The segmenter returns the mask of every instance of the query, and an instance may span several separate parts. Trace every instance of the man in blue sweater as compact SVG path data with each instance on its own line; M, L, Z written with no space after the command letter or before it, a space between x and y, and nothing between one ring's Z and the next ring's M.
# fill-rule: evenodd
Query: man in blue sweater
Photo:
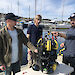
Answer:
M37 47L37 43L38 41L42 36L42 27L38 24L40 23L42 19L41 15L36 15L34 19L34 24L29 26L27 32L27 37L34 46ZM30 49L28 49L28 67L31 67L32 62L31 58ZM34 56L34 53L33 54ZM35 57L35 59L36 59L36 58ZM34 62L35 64L35 61Z

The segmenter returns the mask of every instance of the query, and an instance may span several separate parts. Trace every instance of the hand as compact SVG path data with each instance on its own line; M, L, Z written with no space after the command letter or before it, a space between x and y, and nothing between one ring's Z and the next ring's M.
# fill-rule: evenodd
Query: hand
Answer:
M33 51L36 53L38 53L38 50L36 49Z
M6 70L6 69L5 65L1 65L3 66L0 66L0 68L2 71Z
M28 48L28 53L31 54L31 50L29 49Z
M64 47L64 43L61 43L60 46L61 48Z
M54 35L52 36L58 36L58 32L57 31L53 31L50 33Z

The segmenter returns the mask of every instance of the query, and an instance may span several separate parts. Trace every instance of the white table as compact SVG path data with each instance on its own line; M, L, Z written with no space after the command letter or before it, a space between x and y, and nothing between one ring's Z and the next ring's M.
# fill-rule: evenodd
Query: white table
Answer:
M31 68L25 70L20 72L16 73L16 75L65 75L70 73L73 72L74 69L71 67L65 64L61 63L62 64L59 64L54 72L55 73L49 74L45 74L40 71L35 71Z

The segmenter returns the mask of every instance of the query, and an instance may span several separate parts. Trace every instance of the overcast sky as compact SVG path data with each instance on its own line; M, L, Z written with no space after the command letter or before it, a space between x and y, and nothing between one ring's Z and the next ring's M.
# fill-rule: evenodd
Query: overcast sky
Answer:
M41 14L43 18L52 19L57 18L57 20L60 20L65 19L63 20L68 20L68 18L71 14L75 12L75 0L36 0L36 14ZM5 0L0 0L0 13L5 13L12 12L17 15L24 17L29 17L29 5L30 7L30 16L32 19L35 15L35 0ZM18 5L18 1L19 1L19 8ZM62 18L62 14L63 12L63 16Z

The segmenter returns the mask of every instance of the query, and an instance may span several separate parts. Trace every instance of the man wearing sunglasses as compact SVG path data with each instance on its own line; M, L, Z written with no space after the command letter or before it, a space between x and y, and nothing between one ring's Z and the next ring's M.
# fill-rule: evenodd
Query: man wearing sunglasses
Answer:
M37 46L37 42L42 36L42 27L39 26L41 25L39 25L42 19L41 15L36 15L34 19L34 24L29 26L27 32L27 36L28 38L35 47ZM28 51L28 67L31 67L32 62L31 61L31 53L29 48ZM33 52L32 54L34 55Z
M54 36L59 36L65 38L65 46L66 48L64 52L62 53L64 53L63 58L63 63L67 64L71 64L69 65L72 66L74 69L74 70L71 74L71 75L75 75L75 14L74 12L69 18L70 20L71 27L67 32L66 34L53 31L54 32L52 32Z

